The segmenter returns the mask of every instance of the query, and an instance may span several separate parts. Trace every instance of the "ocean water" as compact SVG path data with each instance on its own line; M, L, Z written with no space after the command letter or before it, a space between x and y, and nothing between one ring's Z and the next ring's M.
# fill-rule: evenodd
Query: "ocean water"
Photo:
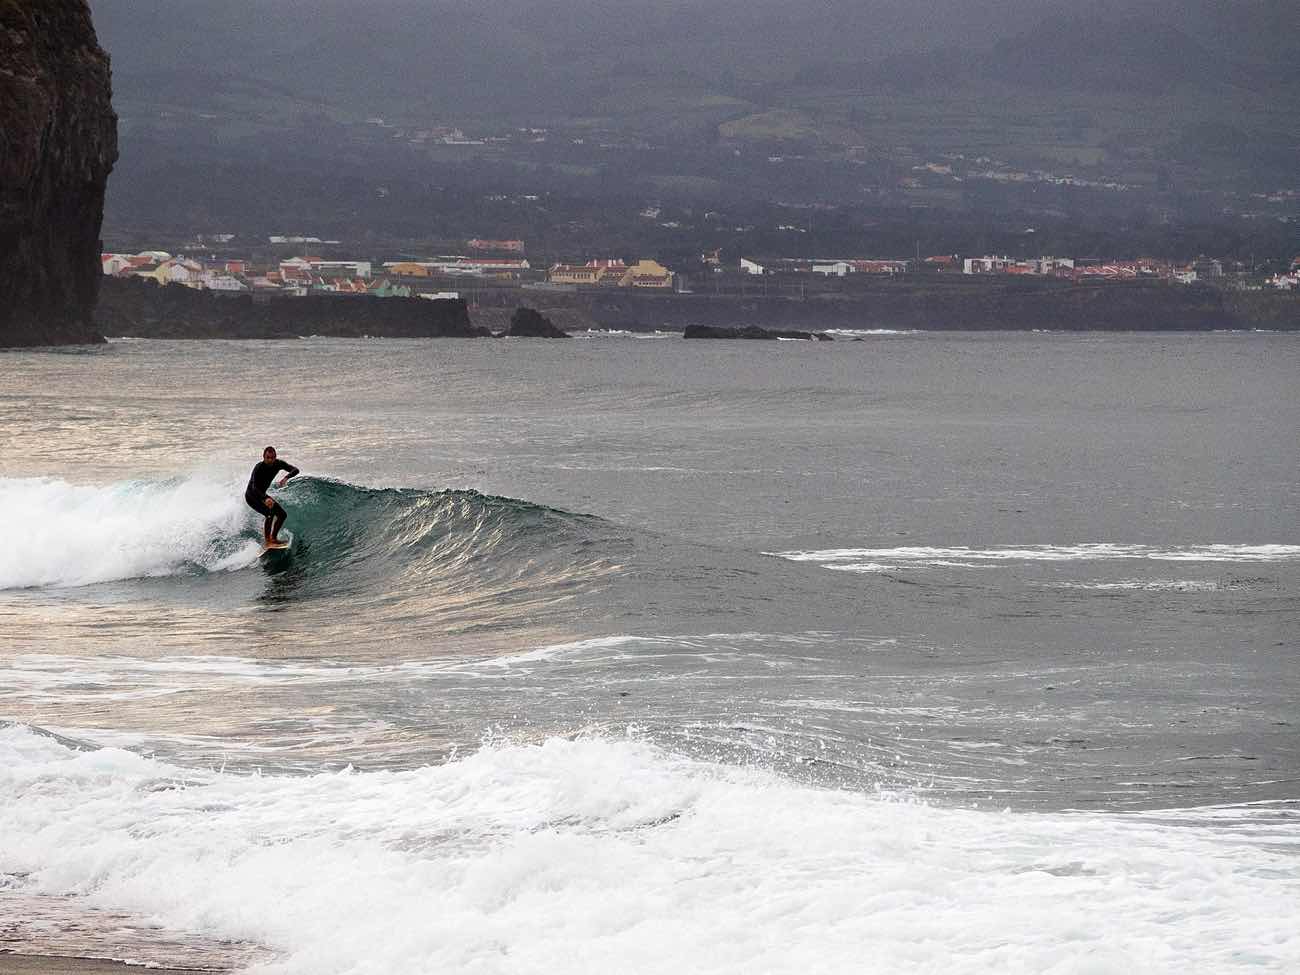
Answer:
M291 975L411 972L1290 972L1300 970L1300 342L1288 335L843 334L836 343L697 342L596 332L567 341L116 342L93 351L0 354L0 947ZM304 473L281 491L294 548L263 559L242 484L268 442Z

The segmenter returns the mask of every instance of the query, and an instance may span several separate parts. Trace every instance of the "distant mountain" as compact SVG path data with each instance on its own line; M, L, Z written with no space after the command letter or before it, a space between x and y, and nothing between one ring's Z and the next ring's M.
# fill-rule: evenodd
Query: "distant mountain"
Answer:
M467 193L567 193L582 206L681 201L715 211L736 204L837 200L1001 212L1065 213L1094 190L913 174L915 165L949 154L1142 189L1159 196L1157 214L1224 211L1207 195L1293 186L1300 63L1291 0L1101 0L1085 6L1070 0L444 0L90 0L103 44L110 54L124 147L109 211L118 223L223 224L274 212L315 225L334 212L337 227L394 228L413 237ZM501 234L535 235L556 221L577 227L590 217L547 213L523 230L502 217ZM442 125L458 127L482 144L449 146L413 135ZM426 213L396 201L431 194ZM522 137L523 126L552 129L546 140ZM467 217L466 233L488 231ZM377 116L391 126L362 125Z
M985 51L951 48L856 62L824 62L805 66L796 79L800 84L861 88L940 89L991 81L1040 90L1094 92L1166 93L1177 88L1195 89L1228 85L1260 89L1294 82L1300 67L1285 55L1237 41L1214 48L1167 21L1135 17L1117 18L1051 17L1029 30L997 41Z
M811 64L880 61L896 54L956 47L981 52L1038 19L1071 9L1067 0L926 0L805 0L797 5L779 0L497 0L222 0L91 0L97 24L112 58L120 97L164 103L169 92L181 99L213 100L263 86L269 91L379 112L386 99L472 113L536 112L540 105L559 106L567 114L589 110L630 66L646 81L664 85L726 86L763 84L779 91ZM931 56L919 54L921 71Z
M1226 84L1252 86L1266 81L1263 71L1212 50L1167 22L1131 18L1067 18L1047 20L1031 31L996 43L981 65L983 76L1022 86L1085 91L1131 91L1135 93L1166 92L1174 88Z

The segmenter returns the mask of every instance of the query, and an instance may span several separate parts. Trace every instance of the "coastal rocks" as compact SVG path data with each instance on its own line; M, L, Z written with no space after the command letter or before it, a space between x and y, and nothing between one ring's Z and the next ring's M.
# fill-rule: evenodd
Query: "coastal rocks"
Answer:
M832 341L833 337L826 333L791 330L771 330L752 325L738 328L727 328L711 326L691 325L685 328L683 337L689 339L735 339L768 340L788 339L814 341Z
M685 329L695 322L708 321L719 327L738 329L753 326L780 335L783 330L868 329L923 330L1202 331L1220 329L1253 329L1300 330L1300 294L1284 292L1243 292L1210 286L1141 281L1090 284L996 276L925 274L894 280L850 280L843 292L804 299L781 297L762 298L695 294L649 295L632 294L580 296L597 327L612 329Z
M105 279L96 318L103 332L113 336L173 339L280 339L307 336L415 338L426 337L488 337L489 331L472 325L463 299L434 300L337 295L262 298L248 295L232 296L175 285L159 286L149 281L125 279Z
M569 338L568 334L554 325L551 320L534 309L527 307L519 307L512 316L507 330L500 335L503 337Z
M106 180L117 157L117 120L112 108L109 58L98 45L87 0L0 0L0 255L0 347L102 342L91 321L101 277L99 240Z

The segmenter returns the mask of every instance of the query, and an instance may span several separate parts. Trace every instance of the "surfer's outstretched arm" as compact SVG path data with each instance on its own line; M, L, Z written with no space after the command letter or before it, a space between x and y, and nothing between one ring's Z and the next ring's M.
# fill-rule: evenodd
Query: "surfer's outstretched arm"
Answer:
M276 487L283 487L289 479L301 473L298 468L282 460L276 460L276 469L285 471L284 475L277 483Z

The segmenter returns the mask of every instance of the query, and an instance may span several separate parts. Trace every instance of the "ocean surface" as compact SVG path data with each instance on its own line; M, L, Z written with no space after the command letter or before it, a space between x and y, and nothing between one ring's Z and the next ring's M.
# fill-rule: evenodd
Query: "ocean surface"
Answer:
M115 341L96 350L9 352L0 362L0 947L295 975L429 973L1300 972L1300 340L1296 335L841 334L835 343L698 341L594 332L571 340L304 340L280 343ZM266 443L304 472L280 492L294 547L264 558L242 487Z

